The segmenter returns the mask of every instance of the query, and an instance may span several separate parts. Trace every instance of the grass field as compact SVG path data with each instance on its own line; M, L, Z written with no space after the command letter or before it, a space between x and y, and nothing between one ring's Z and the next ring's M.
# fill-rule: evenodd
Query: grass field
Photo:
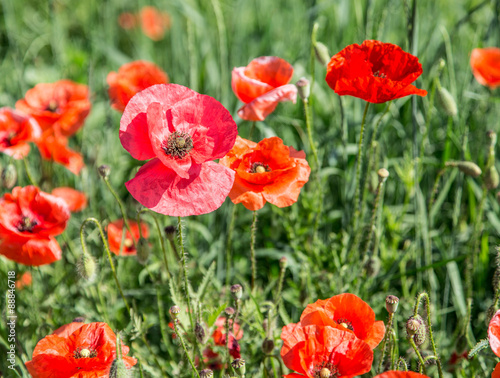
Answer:
M7 290L8 271L31 272L33 284L16 291L16 365L11 370L4 349L8 351L7 296L1 299L3 320L0 324L0 371L7 377L29 377L24 363L30 360L37 342L74 318L84 316L87 322L106 322L130 348L128 355L138 359L132 377L195 377L170 323L169 307L179 305L187 341L193 340L183 283L182 268L162 230L167 226L177 226L178 218L145 212L139 216L149 225L152 254L144 266L132 256L113 256L117 276L131 310L129 314L116 284L97 228L89 223L82 235L98 266L97 281L88 284L77 275L76 264L81 255L80 226L90 216L106 225L122 217L118 204L96 169L104 163L110 167L109 183L124 204L126 216L134 220L142 207L129 193L124 185L144 163L133 159L121 145L118 132L121 114L110 106L106 76L124 64L138 59L154 62L168 74L170 81L218 99L234 117L240 136L255 141L278 135L286 145L305 151L312 173L295 204L281 209L269 203L259 210L256 229L252 232L253 212L227 199L219 209L206 215L185 217L182 221L191 307L209 336L217 318L227 306L236 307L228 288L235 283L244 286L237 317L245 335L239 341L247 377L277 377L291 373L281 361L281 327L297 321L307 304L343 293L355 294L372 306L378 320L387 321L385 297L393 294L401 299L393 320L394 338L385 362L405 359L409 370L420 371L419 361L406 336L405 322L413 315L417 295L428 292L430 305L420 304L420 314L426 318L429 310L433 335L445 377L489 377L498 360L486 341L478 354L451 364L450 357L468 352L487 337L488 322L499 304L495 272L500 266L497 248L500 231L500 206L495 188L488 191L484 174L474 178L451 166L443 170L448 161L473 161L486 173L492 150L487 130L499 131L500 92L481 85L474 79L469 62L472 49L500 45L500 1L462 0L302 0L185 0L141 1L0 0L0 106L12 107L35 85L65 79L88 85L92 107L83 127L70 140L70 147L83 155L85 166L77 176L62 166L42 159L34 144L26 161L34 181L46 192L64 185L86 193L89 205L81 212L72 214L65 231L57 238L63 252L61 261L33 268L0 257L0 283ZM326 69L314 56L312 34L333 55L349 45L372 39L395 44L418 57L424 72L414 85L429 92L426 97L408 96L367 107L361 175L361 213L358 227L354 228L358 142L366 102L358 98L334 94L325 81ZM316 166L308 137L303 103L282 102L265 121L253 124L236 116L241 104L231 89L231 70L267 55L283 58L294 66L293 84L303 76L311 81L312 134L320 162ZM121 12L136 12L148 4L168 13L171 25L161 40L153 41L137 29L123 30L117 22ZM438 100L438 86L448 89L459 108L456 116L449 116ZM200 369L207 368L200 357L203 345L187 342L188 353ZM255 289L251 290L250 247L253 235L257 265ZM15 160L19 187L31 184L22 160ZM377 169L389 170L376 207ZM377 376L383 347L375 348L372 370L363 377ZM425 367L428 377L441 376L432 357ZM428 339L419 349L423 357L435 355ZM225 362L228 357L224 346L214 346L210 336L208 342ZM266 337L274 341L274 347L265 354L261 346ZM0 153L0 165L5 168L12 159ZM214 377L236 373L222 367ZM165 270L164 243L170 274Z

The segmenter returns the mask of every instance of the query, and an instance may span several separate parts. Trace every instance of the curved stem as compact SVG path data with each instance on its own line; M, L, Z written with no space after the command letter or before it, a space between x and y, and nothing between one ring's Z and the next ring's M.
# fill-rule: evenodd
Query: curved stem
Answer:
M257 211L253 211L253 219L251 229L251 243L250 247L251 257L251 267L252 273L251 271L252 276L251 277L251 287L252 291L253 291L255 287L256 275L256 269L255 248L255 234L257 226Z
M178 220L178 228L179 242L181 250L181 263L183 271L183 277L185 290L186 300L188 311L190 321L191 329L194 330L194 326L192 313L190 296L189 291L189 287L187 275L187 263L186 259L187 257L184 249L183 238L181 218L179 215Z
M405 360L403 359L405 358L399 357L398 361L397 362L397 370L400 370L401 363L402 365L403 363L404 371L408 371L408 368Z
M130 308L124 294L118 279L116 271L108 245L102 228L100 223L97 219L93 218L88 218L83 221L80 230L80 239L82 247L84 253L88 253L87 251L86 244L84 236L84 231L86 224L91 222L95 224L99 231L101 239L108 257L109 262L113 275L121 296L127 309L130 315Z
M426 375L427 373L426 374L425 362L413 339L413 336L409 338L409 341L417 356L420 363L420 367L419 371L424 374Z

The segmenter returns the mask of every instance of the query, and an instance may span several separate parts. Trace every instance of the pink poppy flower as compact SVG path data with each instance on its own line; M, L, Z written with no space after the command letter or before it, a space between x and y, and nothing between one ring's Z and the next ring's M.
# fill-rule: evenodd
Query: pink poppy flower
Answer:
M215 210L221 206L231 189L234 179L234 171L212 161L223 157L234 145L237 134L237 127L229 112L217 101L209 96L199 94L183 86L174 84L158 84L141 91L132 98L125 109L120 124L120 139L124 148L137 160L149 160L138 172L134 178L125 184L131 195L143 205L158 213L174 216L184 216L204 214Z
M238 110L238 116L244 120L255 121L263 121L268 115L274 111L278 103L284 101L289 101L296 102L297 90L296 86L292 84L288 84L293 75L293 67L287 62L279 57L267 56L263 56L253 60L245 67L237 67L232 70L232 89L235 94L245 105Z

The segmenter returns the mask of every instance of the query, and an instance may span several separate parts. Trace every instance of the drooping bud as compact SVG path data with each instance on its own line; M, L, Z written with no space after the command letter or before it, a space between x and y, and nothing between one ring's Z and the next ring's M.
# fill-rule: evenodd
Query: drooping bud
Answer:
M175 237L176 231L176 227L174 226L168 226L164 228L165 233L168 240L173 241Z
M97 274L97 265L93 257L89 253L84 251L81 256L77 263L77 272L81 278L91 284L95 279Z
M425 342L426 338L426 328L423 320L421 316L417 315L409 318L406 324L407 336L412 338L417 346L421 345Z
M462 172L465 174L470 176L476 178L481 175L482 172L478 165L474 163L469 161L449 161L445 163L445 166L450 167L456 167Z
M178 306L174 305L169 310L170 315L173 319L177 319L178 316L181 310L180 309Z
M204 344L206 334L204 326L201 323L197 322L195 326L195 330L194 332L197 340L200 344Z
M230 289L232 295L235 300L237 300L241 299L242 295L242 286L239 284L234 284L236 285L232 285Z
M270 354L274 349L274 345L275 347L274 341L271 339L267 338L263 341L262 346L262 351L266 354Z
M387 169L383 168L382 168L378 170L377 173L379 181L379 183L384 183L387 179L389 177L389 173Z
M498 172L494 164L493 163L486 171L484 177L484 182L487 189L490 190L497 188L500 183L500 177Z
M102 165L98 167L98 172L100 176L104 179L106 179L109 177L111 169L110 168L108 165Z
M394 314L397 310L399 302L399 298L393 295L388 295L386 298L386 307L387 311L391 314Z
M7 166L3 168L0 179L1 183L1 187L8 189L9 189L13 188L17 181L17 172L15 166L12 164L8 164Z
M303 101L307 101L310 95L310 84L309 80L304 77L303 77L297 81L296 86L300 97Z
M225 311L226 315L229 315L227 316L232 317L235 313L235 309L231 307L226 307L224 311Z
M214 374L212 370L208 369L203 369L200 373L200 378L213 378Z
M240 358L239 359L235 359L231 364L232 367L235 371L237 373L240 375L244 375L245 373L245 360Z
M284 257L281 257L279 261L280 267L282 269L286 269L287 265L288 265L288 261L286 257L282 256Z
M443 109L446 114L451 117L455 117L458 113L457 105L456 104L455 100L450 92L446 89L440 86L438 86L437 91L437 98L438 102Z
M145 265L151 253L151 248L149 244L146 239L141 237L138 241L136 246L137 250L137 254L136 255L137 259L140 264Z
M320 64L324 65L322 66L327 66L330 61L331 57L331 56L328 50L327 46L320 42L316 42L314 45L314 49L316 57Z

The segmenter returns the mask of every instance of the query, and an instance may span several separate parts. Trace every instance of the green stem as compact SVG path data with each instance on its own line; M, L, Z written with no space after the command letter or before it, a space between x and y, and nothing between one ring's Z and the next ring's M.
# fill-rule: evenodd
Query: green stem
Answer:
M413 336L408 339L417 356L420 363L420 367L419 369L420 373L426 374L425 362L413 339Z
M305 118L308 138L311 149L314 158L315 166L315 170L319 170L320 166L319 165L319 161L315 144L313 140L312 130L311 113L310 115L309 103L308 99L304 99L303 101Z
M253 291L255 287L256 275L256 269L255 248L255 234L257 226L257 211L253 211L253 219L251 229L251 243L250 247L251 257L251 271L252 269L251 275L252 273L251 280L251 290Z
M280 272L279 276L278 287L276 295L276 301L275 306L276 310L276 314L277 316L279 312L279 308L281 301L282 297L282 293L284 278L286 271L286 264L280 264Z
M363 256L366 256L373 242L374 237L375 233L375 222L379 203L383 187L384 182L383 181L379 179L379 182L376 191L376 195L370 223L369 230L369 235L363 252ZM374 254L371 251L370 254Z
M380 375L381 372L387 349L388 340L389 340L391 332L392 332L392 325L393 321L394 313L389 313L389 317L388 321L385 335L383 341L382 354L377 371Z
M226 286L230 286L231 261L231 243L232 235L234 227L236 214L236 205L232 205L232 207L229 225L227 233L226 242Z
M106 177L102 179L105 181L106 185L111 193L114 197L119 206L125 226L128 232L130 233L132 241L134 241L133 242L135 246L136 242L134 239L133 234L130 227L124 206L119 197L109 182L109 179L110 178Z
M166 249L165 245L162 231L158 221L156 217L150 209L144 208L139 211L137 215L137 221L140 226L140 214L146 212L148 212L152 217L154 221L161 247L163 256L163 259L168 277L171 278L167 256ZM141 234L141 228L139 225L139 231Z
M84 230L87 223L91 222L95 224L98 228L105 250L107 254L109 262L113 275L121 296L127 309L130 315L130 308L124 294L118 279L116 271L108 245L102 228L100 223L97 219L93 218L86 218L82 224L80 230L80 239L82 247L84 253L88 253L87 251L86 244L84 236Z
M179 242L181 250L181 260L180 262L182 266L184 284L186 299L191 328L194 331L194 326L192 313L190 296L189 291L189 286L187 274L187 256L184 249L183 237L182 228L181 218L179 215L178 220L178 228Z
M250 129L248 139L251 140L253 134L256 126L256 123L257 122L253 121Z
M220 59L221 75L221 96L223 104L227 101L227 89L229 86L229 81L227 77L227 73L229 72L228 65L228 57L226 35L226 29L224 20L223 13L220 6L219 0L211 0L212 5L215 14L218 32L219 42Z
M30 172L30 170L27 162L27 158L25 157L23 157L23 161L26 173L26 174L31 185L36 186L38 186L36 182L33 178Z
M403 365L404 369L404 371L408 372L408 368L405 360L403 359L405 358L399 357L398 361L397 362L397 370L401 371L401 364Z
M199 374L193 362L193 361L189 355L184 339L181 333L178 328L178 319L174 319L173 321L175 334L176 334L179 339L181 343L182 348L184 351L185 355L189 362L193 371L196 375L199 378L200 378Z

